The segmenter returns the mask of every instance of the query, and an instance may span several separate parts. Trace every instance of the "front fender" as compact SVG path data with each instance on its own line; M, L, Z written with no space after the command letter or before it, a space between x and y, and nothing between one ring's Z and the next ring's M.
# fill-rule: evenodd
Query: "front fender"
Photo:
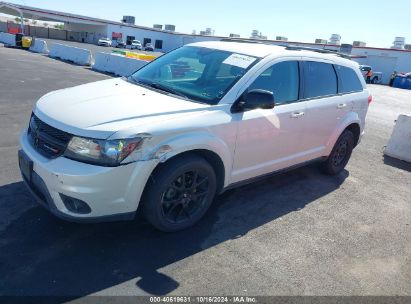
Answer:
M229 146L220 138L210 133L203 131L196 132L193 132L177 135L162 141L152 147L144 157L146 160L158 158L160 162L165 162L169 159L179 154L195 150L207 150L216 154L221 160L224 166L225 178L224 183L224 187L228 185L229 181L228 179L231 174L232 163L233 161L232 154Z
M337 127L328 139L326 143L326 147L325 149L324 156L329 156L337 140L344 130L350 125L354 123L358 125L360 128L360 135L363 129L360 118L356 112L348 112L340 121L340 122Z

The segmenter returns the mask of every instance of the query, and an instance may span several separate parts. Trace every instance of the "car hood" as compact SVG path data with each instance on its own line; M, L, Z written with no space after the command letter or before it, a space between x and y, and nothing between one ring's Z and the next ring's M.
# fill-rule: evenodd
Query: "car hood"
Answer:
M54 127L76 135L100 138L106 138L117 131L149 123L179 118L201 112L209 108L209 105L192 102L145 88L131 83L121 78L116 78L96 82L56 91L47 94L38 101L34 110L35 115L48 124Z

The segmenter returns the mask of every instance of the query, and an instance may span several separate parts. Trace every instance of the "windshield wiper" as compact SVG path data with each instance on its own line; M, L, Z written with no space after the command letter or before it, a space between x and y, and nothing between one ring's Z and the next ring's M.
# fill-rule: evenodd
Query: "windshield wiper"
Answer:
M186 99L190 99L186 95L174 89L167 86L161 84L157 82L148 82L134 79L133 77L130 77L132 82L153 88L175 95L182 97Z
M178 96L183 97L183 98L188 99L188 97L184 94L176 90L164 85L163 85L159 83L154 82L146 84L153 88L161 90Z

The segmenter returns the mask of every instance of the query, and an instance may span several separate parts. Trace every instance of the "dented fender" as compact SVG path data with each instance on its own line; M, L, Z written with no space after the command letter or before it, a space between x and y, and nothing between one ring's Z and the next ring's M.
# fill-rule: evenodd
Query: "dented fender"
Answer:
M193 132L182 134L163 140L148 148L144 154L143 160L148 160L157 159L161 162L165 162L171 158L182 153L197 150L207 150L216 154L221 160L224 165L225 179L224 186L228 185L228 179L232 165L233 160L231 156L232 154L227 144L220 138L214 135L204 131L197 132Z

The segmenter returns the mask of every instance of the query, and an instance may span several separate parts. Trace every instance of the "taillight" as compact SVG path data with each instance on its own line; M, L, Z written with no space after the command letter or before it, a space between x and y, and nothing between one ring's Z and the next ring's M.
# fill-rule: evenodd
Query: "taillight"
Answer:
M372 95L369 95L368 98L368 103L369 105L372 101Z

